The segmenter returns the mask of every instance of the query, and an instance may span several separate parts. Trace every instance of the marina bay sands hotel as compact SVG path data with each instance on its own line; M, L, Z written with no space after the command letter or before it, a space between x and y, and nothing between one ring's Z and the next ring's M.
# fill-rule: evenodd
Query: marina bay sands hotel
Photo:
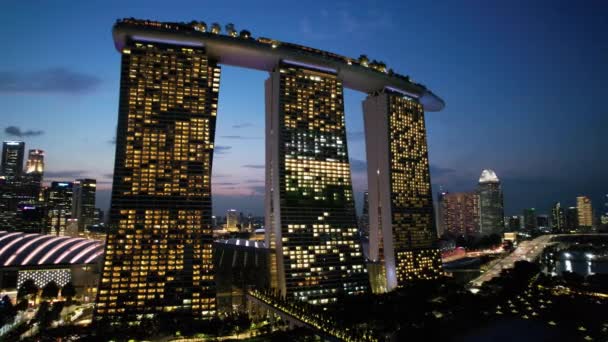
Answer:
M229 24L223 34L218 24L208 26L203 22L171 23L132 19L118 20L113 29L115 46L122 56L118 122L110 223L94 319L127 322L160 313L180 312L202 319L216 316L216 305L212 251L212 206L211 183L221 64L266 71L266 183L265 209L266 246L271 249L270 274L271 285L281 296L318 305L332 304L342 295L367 292L386 292L414 281L438 278L441 273L441 259L437 249L424 116L425 111L441 111L444 102L424 86L390 70L382 63L350 58L304 46L263 38L254 39L248 31L237 31ZM370 231L369 252L364 256L359 239L347 147L343 87L367 93L363 103L368 174Z

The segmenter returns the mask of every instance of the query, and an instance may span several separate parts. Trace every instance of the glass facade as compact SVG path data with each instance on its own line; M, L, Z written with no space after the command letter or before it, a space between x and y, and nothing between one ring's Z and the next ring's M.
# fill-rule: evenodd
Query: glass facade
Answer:
M216 314L214 276L212 254L211 208L211 175L220 73L220 67L206 56L204 49L133 41L123 49L120 98L115 167L109 228L94 321L137 322L142 315L169 312L190 315L196 319L210 318Z
M478 187L480 215L480 233L483 235L497 234L502 235L504 231L504 218L503 195L500 182L493 170L483 170L480 178Z
M441 273L441 259L435 244L437 238L433 208L423 106L415 100L396 92L385 90L368 96L363 105L364 111L368 168L368 178L370 209L370 259L375 260L384 260L388 291L413 280L422 279L437 279Z
M341 293L352 294L364 292L369 285L358 234L346 140L342 83L334 73L281 63L266 82L267 100L267 201L267 245L276 250L276 261L270 265L272 271L271 280L283 295L316 304L326 304L335 302Z

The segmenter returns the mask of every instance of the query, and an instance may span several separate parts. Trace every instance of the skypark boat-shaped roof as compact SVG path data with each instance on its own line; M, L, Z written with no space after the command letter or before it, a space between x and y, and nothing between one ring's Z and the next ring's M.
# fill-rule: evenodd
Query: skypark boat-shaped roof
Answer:
M301 65L316 69L335 72L342 81L345 87L366 93L370 93L387 88L396 90L410 97L417 98L424 107L425 111L441 111L445 106L444 101L424 86L413 82L408 77L378 70L370 66L365 66L355 59L295 44L282 42L265 38L254 39L249 36L232 36L200 31L188 24L178 23L163 23L144 20L130 19L117 21L113 29L113 34L115 45L118 51L122 53L129 40L172 44L195 47L204 47L208 55L222 64L266 71L271 71L282 60L288 64Z

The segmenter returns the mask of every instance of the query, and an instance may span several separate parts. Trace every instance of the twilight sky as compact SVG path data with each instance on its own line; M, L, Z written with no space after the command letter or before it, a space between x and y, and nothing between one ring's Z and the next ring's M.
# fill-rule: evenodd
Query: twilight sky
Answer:
M12 1L3 3L0 24L3 50L0 56L0 139L26 140L26 147L46 150L46 180L72 180L79 177L97 178L99 186L98 207L108 208L113 168L119 85L120 54L113 47L111 28L117 18L130 17L168 21L201 20L207 22L234 23L238 30L247 28L252 34L310 46L354 57L365 54L424 84L446 101L445 111L427 114L428 140L434 193L441 184L446 191L472 191L483 168L493 168L503 182L506 214L519 214L524 207L535 207L544 212L555 201L574 206L575 196L582 194L590 196L597 212L601 209L608 186L605 176L608 172L608 118L604 98L608 93L608 1L439 1L435 2L377 1L336 2L315 0L293 2L229 1L146 1L137 1ZM223 66L220 92L213 177L214 210L218 214L230 207L259 214L263 213L264 143L264 72ZM353 183L358 194L366 188L365 163L361 102L365 95L346 90L345 105Z

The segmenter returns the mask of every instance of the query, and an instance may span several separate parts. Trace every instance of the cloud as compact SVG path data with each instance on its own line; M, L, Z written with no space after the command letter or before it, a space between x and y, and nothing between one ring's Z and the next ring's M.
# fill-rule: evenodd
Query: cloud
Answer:
M438 166L434 165L430 165L430 171L432 176L435 177L440 177L455 173L456 171L457 170L449 168L445 168Z
M258 169L264 169L265 167L265 165L263 164L248 164L241 166L245 168Z
M104 174L103 177L106 178L113 179L113 173L107 173L109 174Z
M28 137L39 136L45 133L41 130L33 130L21 131L20 127L13 126L9 126L5 128L5 133L11 136L24 137Z
M236 124L232 125L232 128L238 129L241 128L252 127L253 125L252 123L246 122L244 123Z
M0 71L0 93L52 93L81 94L90 93L98 88L102 80L96 76L87 74L61 67L57 67L37 71L17 73L13 71Z
M115 145L116 143L116 137L111 138L113 139L106 141L110 144Z
M353 173L366 172L367 170L367 165L366 161L352 158L354 159L350 159L350 166Z
M266 181L263 179L248 179L244 181L245 183L250 184L263 183Z
M226 136L221 136L221 138L229 139L244 140L259 140L263 138L261 137L249 137L237 135L224 135Z
M216 145L214 148L214 152L217 154L226 154L230 151L232 147L230 146Z
M49 171L45 170L44 175L45 179L47 178L56 179L60 179L71 180L80 178L84 178L88 177L89 172L84 170L69 170Z
M317 40L340 39L346 35L360 37L367 37L375 35L379 32L387 31L393 27L394 20L391 12L377 9L373 9L366 12L360 11L354 12L350 9L348 4L342 4L338 10L330 10L322 9L319 15L315 16L313 21L310 17L301 18L299 22L299 33L309 39Z

